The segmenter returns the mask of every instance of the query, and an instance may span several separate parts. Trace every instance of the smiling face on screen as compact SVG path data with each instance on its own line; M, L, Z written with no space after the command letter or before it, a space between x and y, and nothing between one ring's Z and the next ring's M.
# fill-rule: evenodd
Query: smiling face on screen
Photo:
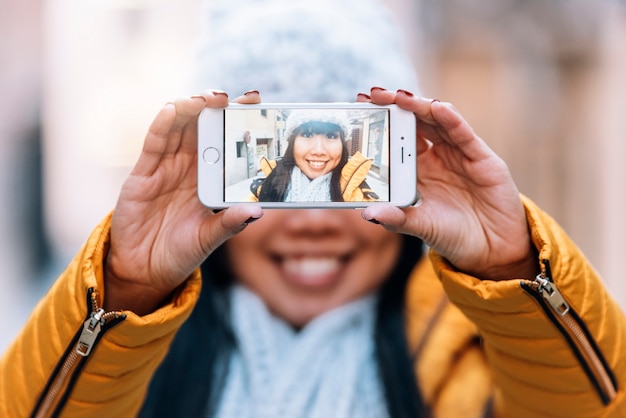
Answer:
M303 173L311 180L331 172L341 161L344 147L343 142L343 133L338 125L325 122L309 122L302 125L294 131L293 146L293 153L295 162Z

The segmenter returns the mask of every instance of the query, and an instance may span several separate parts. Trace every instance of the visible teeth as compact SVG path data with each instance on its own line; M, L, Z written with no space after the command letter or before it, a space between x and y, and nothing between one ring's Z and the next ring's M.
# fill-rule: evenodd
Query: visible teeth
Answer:
M304 277L315 277L335 272L340 266L339 260L335 258L298 258L300 259L291 258L285 260L283 265L285 270L288 274L296 275Z
M322 168L325 164L325 162L323 161L309 161L310 165L314 168Z

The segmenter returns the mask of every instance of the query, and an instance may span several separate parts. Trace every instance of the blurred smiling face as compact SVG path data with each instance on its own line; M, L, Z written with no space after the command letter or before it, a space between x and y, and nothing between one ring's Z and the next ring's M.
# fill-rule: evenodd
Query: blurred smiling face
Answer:
M264 301L269 310L295 327L300 328L316 317L325 312L377 290L392 270L399 254L401 243L400 236L373 224L363 221L359 211L353 210L302 209L298 210L265 210L265 215L226 243L230 266L238 282L252 290Z
M299 127L295 132L293 147L294 158L295 162L303 173L311 180L331 172L338 165L341 160L343 151L343 137L340 127L336 124L324 122L307 122Z

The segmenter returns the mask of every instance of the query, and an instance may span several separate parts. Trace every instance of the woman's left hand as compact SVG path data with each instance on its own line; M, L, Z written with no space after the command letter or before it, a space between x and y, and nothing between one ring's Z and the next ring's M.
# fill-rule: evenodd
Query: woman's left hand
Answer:
M525 212L516 186L505 162L489 148L451 104L415 97L410 93L402 91L393 92L373 87L370 97L359 95L357 101L371 100L374 104L385 105L395 103L401 108L412 112L416 115L418 150L418 188L422 201L416 206L399 208L388 205L373 205L363 211L364 219L377 221L390 230L420 237L458 269L483 279L497 280L513 278L532 277L537 273L538 267L536 252L531 242Z

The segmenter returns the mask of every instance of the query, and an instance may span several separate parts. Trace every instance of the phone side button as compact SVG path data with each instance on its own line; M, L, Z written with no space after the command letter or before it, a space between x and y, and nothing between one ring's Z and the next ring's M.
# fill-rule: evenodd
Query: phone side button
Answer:
M203 155L203 160L208 164L214 164L218 162L220 157L220 153L217 149L213 147L209 147L204 150Z

